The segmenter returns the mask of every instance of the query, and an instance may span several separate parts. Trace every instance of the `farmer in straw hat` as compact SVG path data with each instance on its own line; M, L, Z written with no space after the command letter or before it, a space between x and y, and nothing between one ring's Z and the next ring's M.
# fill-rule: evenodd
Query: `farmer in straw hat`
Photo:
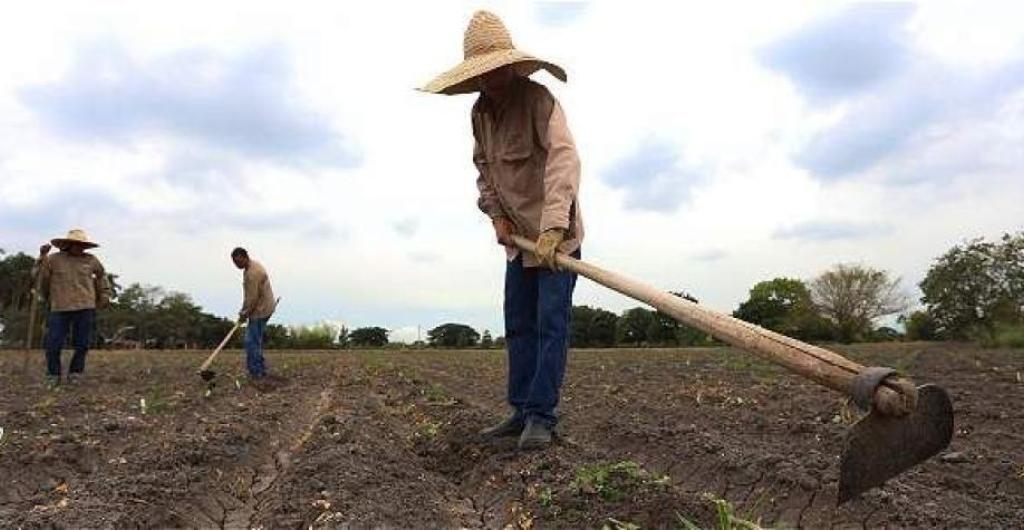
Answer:
M464 61L421 88L430 93L453 94L480 92L471 113L475 145L472 159L478 170L479 208L491 219L498 243L507 247L504 302L505 332L508 350L508 402L514 410L508 419L481 432L490 438L519 436L519 447L533 448L549 446L557 421L556 409L565 369L572 298L577 275L556 268L555 253L560 252L579 257L583 228L578 201L580 162L560 104L546 88L527 77L542 68L564 82L567 75L560 67L516 49L499 17L489 12L479 11L474 14L464 35ZM520 253L509 238L516 233L537 241L537 256Z
M40 255L37 263L41 292L49 301L48 329L45 345L47 372L52 386L60 385L61 369L61 350L70 328L72 335L74 350L67 376L68 382L73 383L84 371L86 355L92 341L96 309L108 305L111 294L111 288L103 266L95 256L84 251L98 246L80 229L71 229L65 237L51 240L52 245L61 251L50 257L51 244L45 244L40 247Z

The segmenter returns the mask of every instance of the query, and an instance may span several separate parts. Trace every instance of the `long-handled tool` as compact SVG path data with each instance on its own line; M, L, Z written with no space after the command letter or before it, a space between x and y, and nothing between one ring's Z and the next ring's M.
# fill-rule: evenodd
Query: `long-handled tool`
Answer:
M217 347L198 369L198 372L202 379L208 383L213 379L217 373L209 369L215 358L229 341L234 334L241 325L242 321L238 320ZM275 301L271 312L275 311L281 299L279 296Z
M240 326L242 322L240 320L235 322L230 330L216 348L198 369L198 373L203 380L209 383L215 377L216 373L209 369L210 366L220 352L229 341Z
M25 351L23 355L22 369L22 373L27 373L28 364L31 354L33 341L35 330L35 323L37 310L38 288L38 279L37 275L33 275L32 282L29 293L30 299L27 332L24 343Z
M701 330L727 343L750 352L825 386L851 397L856 404L870 412L854 425L848 436L841 461L838 503L843 503L930 458L948 446L953 433L953 413L951 401L946 391L940 387L928 384L917 387L890 368L863 366L840 355L700 306L690 301L574 258L559 254L556 259L559 267L582 275L600 284L651 306L685 324ZM522 250L533 253L536 247L533 242L520 236L513 236L514 243Z

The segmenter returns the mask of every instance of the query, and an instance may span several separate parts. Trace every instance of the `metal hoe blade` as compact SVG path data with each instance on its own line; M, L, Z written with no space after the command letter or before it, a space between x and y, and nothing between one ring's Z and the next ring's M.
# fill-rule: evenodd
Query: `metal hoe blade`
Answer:
M847 501L937 454L949 445L953 431L953 408L946 390L934 385L923 385L918 388L917 410L903 417L887 416L874 411L854 425L847 439L841 462L839 489L839 505Z

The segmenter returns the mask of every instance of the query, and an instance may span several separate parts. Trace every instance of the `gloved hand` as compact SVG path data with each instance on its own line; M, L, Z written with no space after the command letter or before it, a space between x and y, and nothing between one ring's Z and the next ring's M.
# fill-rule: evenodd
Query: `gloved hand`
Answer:
M496 217L492 219L492 224L494 228L496 237L498 243L505 246L511 246L515 243L512 242L511 236L517 233L517 229L514 223L507 217Z
M552 228L541 233L536 242L536 255L543 265L553 270L559 270L557 266L555 258L558 247L563 241L565 236L564 230L559 228Z

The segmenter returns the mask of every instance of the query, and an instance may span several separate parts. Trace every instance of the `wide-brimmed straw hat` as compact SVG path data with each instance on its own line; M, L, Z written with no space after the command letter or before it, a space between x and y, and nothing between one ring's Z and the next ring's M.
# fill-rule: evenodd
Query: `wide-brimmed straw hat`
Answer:
M479 88L476 77L506 65L514 65L520 75L527 76L542 68L565 83L567 78L565 71L555 64L542 60L515 48L508 32L501 20L493 13L482 10L475 12L464 34L464 60L457 66L435 78L420 89L427 92L446 94L450 95L477 92Z
M51 240L51 243L58 248L63 248L71 244L81 245L86 248L94 248L99 246L98 244L90 240L84 230L80 229L70 229L66 237L62 238L55 238Z

